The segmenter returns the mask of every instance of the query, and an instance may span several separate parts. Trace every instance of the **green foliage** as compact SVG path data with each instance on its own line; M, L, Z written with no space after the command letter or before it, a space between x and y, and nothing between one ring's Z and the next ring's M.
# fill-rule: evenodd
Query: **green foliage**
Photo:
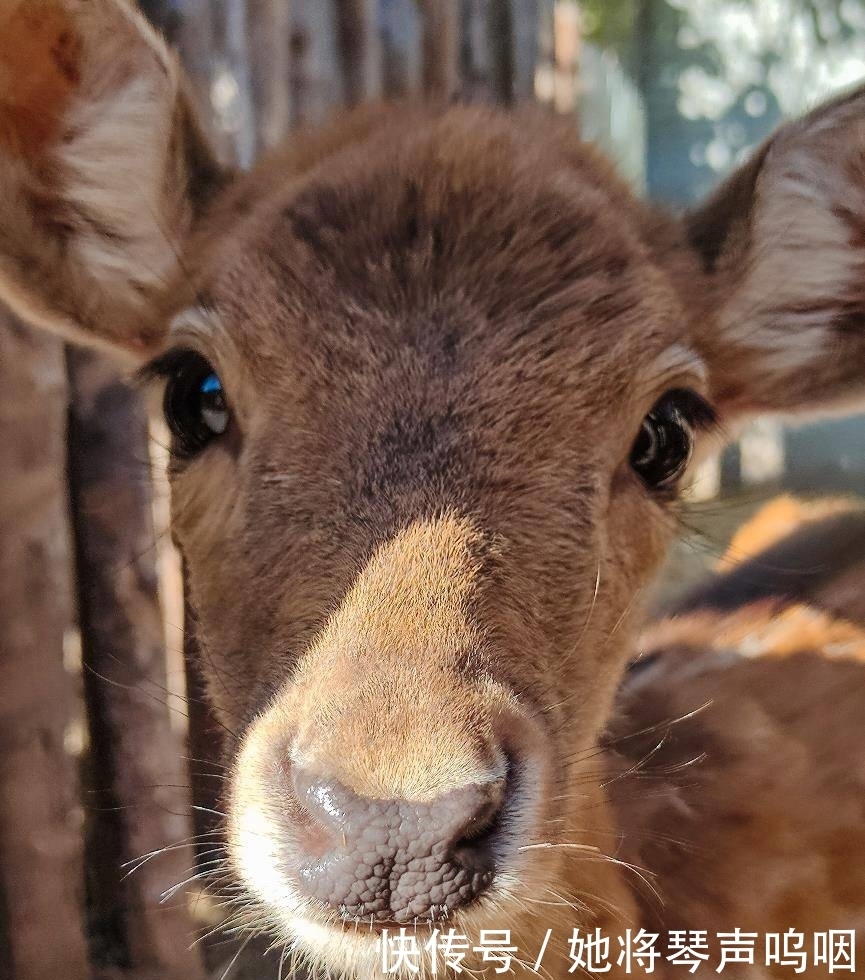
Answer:
M583 13L585 37L602 48L610 48L621 54L625 54L633 40L634 29L641 5L641 0L578 0L577 4Z

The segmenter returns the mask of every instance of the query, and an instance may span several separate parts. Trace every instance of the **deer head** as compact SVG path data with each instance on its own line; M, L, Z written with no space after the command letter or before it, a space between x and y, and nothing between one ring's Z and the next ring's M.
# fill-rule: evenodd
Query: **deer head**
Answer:
M599 916L598 889L620 907L629 901L609 866L578 860L580 847L598 846L604 834L592 756L631 646L642 593L675 530L676 496L694 456L711 451L752 412L836 410L865 394L865 94L854 92L783 128L703 207L676 220L639 204L566 120L473 107L358 111L242 175L218 167L193 122L178 65L156 36L119 0L26 0L0 13L0 295L23 316L75 338L120 349L165 383L165 409L172 436L173 531L186 563L211 701L237 739L225 747L233 771L225 800L230 858L259 923L333 970L374 970L376 930L396 924L528 929L559 900Z

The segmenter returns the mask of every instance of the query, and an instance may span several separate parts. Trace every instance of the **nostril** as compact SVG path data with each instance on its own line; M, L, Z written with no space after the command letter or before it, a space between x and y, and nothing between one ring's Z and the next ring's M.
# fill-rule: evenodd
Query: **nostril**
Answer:
M504 779L466 785L429 802L361 798L339 784L298 770L293 776L298 798L310 818L296 825L301 853L296 875L307 896L319 899L348 919L403 922L426 918L434 921L473 901L491 884L495 871L495 841L499 831L506 786Z
M505 780L496 780L495 782L477 787L485 798L481 800L474 811L467 819L454 844L455 849L477 849L489 843L495 836L500 826L505 790ZM476 787L469 787L473 792Z

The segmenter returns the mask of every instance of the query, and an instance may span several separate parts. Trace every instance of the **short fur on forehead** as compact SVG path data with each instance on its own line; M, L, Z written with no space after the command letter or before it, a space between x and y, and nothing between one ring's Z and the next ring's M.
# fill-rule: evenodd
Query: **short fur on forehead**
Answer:
M610 172L610 166L569 129L537 112L514 118L480 107L456 107L443 112L403 108L372 114L362 132L342 121L333 126L346 140L318 136L327 149L322 159L295 146L240 181L215 208L204 228L196 289L219 313L231 338L253 362L307 357L316 349L353 346L366 362L389 341L454 352L549 363L543 371L567 376L569 369L609 374L616 384L636 383L663 351L678 345L679 354L665 357L664 370L688 358L687 324L678 299L640 232L646 212ZM573 398L581 398L580 376L573 374Z

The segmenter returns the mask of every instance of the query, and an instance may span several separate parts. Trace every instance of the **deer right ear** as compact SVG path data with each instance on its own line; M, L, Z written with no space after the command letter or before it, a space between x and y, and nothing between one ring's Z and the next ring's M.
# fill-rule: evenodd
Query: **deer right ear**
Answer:
M224 179L196 125L184 94L179 67L157 34L122 0L6 0L0 9L0 295L20 316L76 339L117 346L144 357L158 348L165 328L152 317L162 294L179 270L184 243L206 201Z
M714 400L724 421L753 413L846 410L865 403L865 88L859 88L780 128L741 169L734 173L705 204L685 217L685 236L704 270L710 316L694 338L708 365Z

